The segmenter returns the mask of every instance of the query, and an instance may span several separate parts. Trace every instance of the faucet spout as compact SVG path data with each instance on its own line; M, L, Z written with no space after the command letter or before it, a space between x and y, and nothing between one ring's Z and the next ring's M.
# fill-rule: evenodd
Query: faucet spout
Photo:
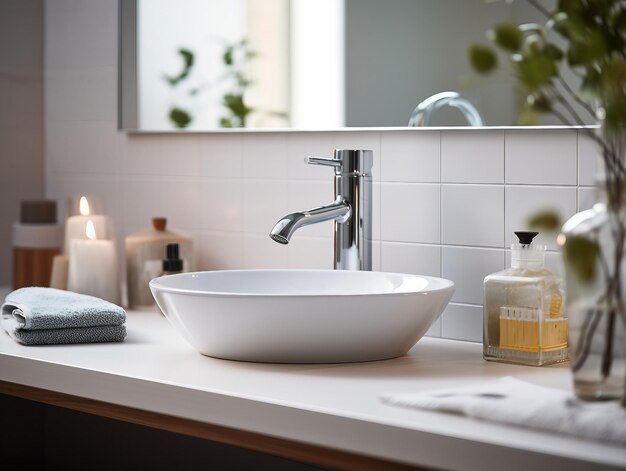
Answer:
M271 230L270 237L275 241L282 244L288 244L291 237L295 231L301 227L325 221L333 220L339 223L344 223L350 218L352 211L350 206L344 197L340 197L330 204L301 211L289 214L280 219Z
M468 100L456 92L448 91L433 95L418 104L411 115L408 125L410 127L429 126L431 120L434 113L439 109L445 106L456 108L462 113L470 126L484 126L484 120L476 107Z

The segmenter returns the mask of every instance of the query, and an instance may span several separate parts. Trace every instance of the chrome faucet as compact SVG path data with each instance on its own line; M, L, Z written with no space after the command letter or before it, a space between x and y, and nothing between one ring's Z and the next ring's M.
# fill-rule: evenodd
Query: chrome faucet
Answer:
M369 150L342 150L334 149L333 158L306 157L305 162L309 164L324 165L334 167L335 200L327 205L289 214L278 221L270 232L272 240L287 245L293 233L300 227L330 220L334 220L334 268L338 270L372 270L372 241L371 237L372 215L372 180L371 171L373 160L373 153Z
M428 126L435 111L445 106L449 106L459 109L467 121L470 126L484 126L484 121L478 110L470 101L463 97L457 92L448 91L433 95L418 104L412 113L408 125L410 127Z

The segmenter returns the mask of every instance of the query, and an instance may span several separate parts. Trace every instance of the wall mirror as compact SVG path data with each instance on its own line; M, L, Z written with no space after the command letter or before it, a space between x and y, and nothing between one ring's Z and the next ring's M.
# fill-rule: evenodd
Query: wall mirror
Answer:
M478 108L487 126L515 126L520 105L515 82L506 69L486 79L471 72L466 53L469 43L484 40L486 31L499 21L542 22L542 18L525 2L487 2L480 0L179 0L120 0L120 52L119 121L120 129L132 131L208 131L226 128L328 130L350 127L406 127L415 105L437 93L450 90L459 92ZM430 125L467 125L461 112L452 108L441 108ZM555 118L547 117L537 124L560 124Z

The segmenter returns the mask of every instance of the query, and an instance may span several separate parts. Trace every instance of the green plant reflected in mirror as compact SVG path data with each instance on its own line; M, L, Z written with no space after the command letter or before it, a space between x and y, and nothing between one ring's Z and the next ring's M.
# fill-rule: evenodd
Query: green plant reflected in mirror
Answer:
M479 0L202 0L120 0L119 128L130 131L203 131L233 129L274 129L329 130L358 127L406 127L414 107L429 97L444 91L458 91L477 108L488 126L516 126L524 102L515 82L510 79L511 71L504 68L486 80L473 71L467 58L466 44L485 41L485 32L494 24L513 24L538 22L537 13L524 2L487 2ZM463 126L467 121L458 109L444 107L434 113L430 126ZM519 38L507 28L496 31L499 43L514 47ZM488 51L475 50L474 55L490 70L494 65ZM547 125L560 124L554 117L543 116L534 124ZM587 124L595 124L590 116Z

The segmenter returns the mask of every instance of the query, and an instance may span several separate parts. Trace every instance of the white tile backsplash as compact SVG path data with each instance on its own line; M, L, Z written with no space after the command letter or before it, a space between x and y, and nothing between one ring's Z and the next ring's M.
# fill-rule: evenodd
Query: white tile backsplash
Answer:
M440 243L440 185L426 184L382 183L381 188L381 239L387 241L396 241L424 243Z
M428 245L388 242L382 242L382 263L381 267L383 271L397 273L418 274L437 277L441 276L441 247L437 245Z
M218 179L204 179L199 183L200 189L200 196L202 204L200 214L200 222L202 230L217 231L241 232L243 228L243 203L242 180L232 178Z
M477 132L473 130L466 131L443 131L441 142L441 181L447 183L487 183L500 184L504 183L504 130Z
M214 135L204 135L200 137L199 148L199 167L200 175L206 177L212 177L241 178L243 171L242 158L243 135L237 134L232 134L224 135L216 134Z
M77 123L94 122L111 122L111 117L117 115L117 80L116 67L101 68L47 70L45 80L47 89L54 89L55 93L45 93L45 117L47 121L56 123L67 122Z
M163 183L160 177L153 177L149 176L143 177L127 176L122 179L123 224L144 227L150 227L151 223L151 218L157 216L164 217L170 216L165 212L163 201L163 195L161 188ZM66 196L70 196L84 194L85 190L74 189L72 192L68 187ZM106 202L110 201L112 195L105 193ZM88 193L94 193L93 189Z
M267 236L274 222L289 212L331 202L333 169L303 164L305 155L331 156L333 148L370 149L374 152L373 181L373 269L449 277L458 285L454 300L427 334L480 342L482 335L482 280L486 272L499 270L509 257L504 245L511 242L512 230L520 228L529 212L543 205L558 207L565 217L590 205L593 181L593 150L575 131L547 129L502 130L492 129L422 129L361 131L182 134L129 134L117 132L116 2L59 0L46 3L46 114L46 193L59 200L61 211L66 196L86 193L103 195L107 212L113 216L120 241L123 235L149 226L151 216L162 215L196 238L197 269L278 268L332 268L332 224L301 229L287 246L279 245ZM547 266L560 271L560 257L555 251L546 255ZM20 191L20 186L9 180L0 190ZM71 20L78 15L85 23Z
M440 182L441 153L440 149L441 131L423 131L418 133L402 132L396 132L382 133L381 140L381 180L385 182Z
M242 231L247 234L252 233L263 234L270 240L268 235L274 224L282 217L288 213L287 193L289 183L285 180L249 180L243 179L242 184L243 218Z
M286 179L288 174L287 138L285 134L280 134L276 135L261 133L250 133L243 136L242 156L243 160L243 177L259 179L263 178L270 179Z
M215 232L206 232L201 235L200 240L200 246L196 248L200 267L197 269L210 270L241 269L243 265L243 256L242 249L243 245L241 233Z
M117 28L111 26L117 24L117 11L112 6L112 2L96 0L87 1L65 0L56 0L53 5L46 5L45 12L45 64L47 70L79 68L106 67L115 67L117 63Z
M578 135L578 185L594 185L596 180L597 166L600 156L600 150L595 142L581 131Z
M282 248L287 254L289 268L298 269L333 269L333 259L334 250L332 237L311 237L304 236L293 238L288 245Z
M494 247L502 247L504 240L504 186L472 185L449 185L443 184L441 196L442 224L442 240L443 244Z
M244 234L242 238L242 251L243 255L241 268L248 269L283 269L290 268L289 259L289 253L292 249L290 245L284 245L276 243L266 234Z
M446 308L441 317L441 336L446 338L477 342L482 342L483 334L483 310L482 306L478 306L462 304L450 303Z
M457 247L443 246L442 251L442 277L455 281L455 291L452 298L453 302L476 304L483 304L483 281L486 275L505 269L504 249L487 249L468 247Z
M583 211L592 208L595 203L597 199L597 192L595 187L578 187L578 202L577 211Z
M539 132L528 130L507 130L505 141L505 169L506 183L513 184L577 185L577 132L570 130L562 130L558 131L546 130Z
M513 232L529 230L528 220L532 215L545 210L555 211L563 222L576 213L577 188L573 187L550 187L528 186L506 186L506 215L505 219L506 235L506 243L507 247L519 241ZM534 242L547 245L550 250L557 250L556 239L556 234L548 233L540 233L534 240Z

